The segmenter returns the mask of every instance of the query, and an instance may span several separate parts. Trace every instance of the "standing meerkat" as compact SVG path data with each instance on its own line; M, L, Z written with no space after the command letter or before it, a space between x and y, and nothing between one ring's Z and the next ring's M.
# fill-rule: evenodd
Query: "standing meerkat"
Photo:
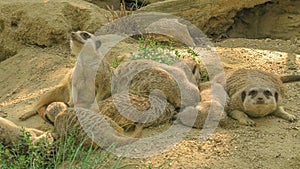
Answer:
M259 70L253 70L241 69L230 73L227 79L227 83L226 90L229 96L230 100L228 106L226 110L229 116L237 120L242 124L252 126L256 126L255 122L248 117L263 117L267 115L271 114L289 121L292 122L296 121L296 117L290 114L285 111L282 105L282 98L284 93L284 89L283 82L288 82L300 80L299 75L291 76L285 76L281 77L270 73Z
M62 102L67 103L71 106L73 106L73 98L71 93L72 91L72 81L73 73L74 69L71 69L60 83L52 89L41 96L39 100L35 103L32 110L22 115L19 119L21 120L25 120L37 114L38 114L46 121L50 122L45 115L46 107L53 102ZM98 100L102 100L110 96L110 86L102 83L104 81L110 81L112 71L110 66L104 59L100 64L101 70L98 70L96 76L95 87L96 97ZM101 46L101 42L92 34L88 32L84 31L78 31L76 32L72 32L71 35L70 45L72 54L78 56L80 52L87 40L92 39L94 40L97 50ZM100 90L102 92L96 92Z

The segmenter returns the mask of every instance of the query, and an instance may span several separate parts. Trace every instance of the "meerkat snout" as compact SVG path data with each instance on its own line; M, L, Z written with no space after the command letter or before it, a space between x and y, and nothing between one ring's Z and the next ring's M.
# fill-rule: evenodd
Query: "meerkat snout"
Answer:
M99 38L98 40L97 37L91 33L90 33L86 31L78 31L74 32L71 32L70 45L72 55L77 56L79 56L78 55L86 42L87 42L88 39L93 39L95 43L96 49L97 49L101 46L101 42Z

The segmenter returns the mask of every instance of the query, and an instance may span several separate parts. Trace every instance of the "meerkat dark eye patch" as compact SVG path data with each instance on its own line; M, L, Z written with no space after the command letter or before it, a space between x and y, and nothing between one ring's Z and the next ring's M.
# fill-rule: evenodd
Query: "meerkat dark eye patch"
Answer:
M275 92L275 98L276 102L278 102L278 98L279 96L277 92Z
M242 102L244 102L246 96L246 92L244 90L241 94Z
M252 98L256 96L258 92L256 90L252 90L247 94L252 97Z
M79 35L85 40L89 39L90 38L92 37L88 34L89 33L84 32Z
M274 95L270 92L272 91L267 90L265 92L264 90L264 95L267 97L273 96Z

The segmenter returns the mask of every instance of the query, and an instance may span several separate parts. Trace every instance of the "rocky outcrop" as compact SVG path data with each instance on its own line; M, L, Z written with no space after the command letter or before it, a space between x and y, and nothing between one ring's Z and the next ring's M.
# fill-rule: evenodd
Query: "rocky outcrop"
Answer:
M165 1L151 4L145 7L140 9L139 12L158 12L169 13L180 17L191 22L195 25L201 30L209 36L213 37L217 37L224 33L231 27L234 22L234 17L236 16L237 12L242 10L246 8L252 8L257 5L263 4L271 0L251 0L253 1L245 0L233 0L229 1L225 0L218 1L204 0L192 0L194 1L186 0L167 0Z
M92 32L109 21L105 17L109 14L107 11L87 2L81 1L56 0L46 1L30 0L32 1L8 0L4 0L0 2L0 38L1 44L0 48L3 48L9 51L19 45L26 44L38 46L42 48L60 44L64 44L68 43L69 33L74 30L86 30Z
M229 37L255 38L262 38L285 39L291 39L295 41L296 39L300 39L300 1L284 0L274 0L267 4L263 5L259 5L251 9L245 9L239 12L235 18L235 22L231 29L228 32Z

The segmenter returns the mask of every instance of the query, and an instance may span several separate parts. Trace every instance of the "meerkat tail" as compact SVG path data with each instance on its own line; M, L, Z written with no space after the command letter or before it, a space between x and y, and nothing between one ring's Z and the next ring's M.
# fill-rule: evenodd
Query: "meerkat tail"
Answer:
M24 121L32 117L33 116L34 116L38 114L38 112L34 110L31 110L27 112L20 116L19 119L22 121Z
M283 83L288 83L293 82L300 81L300 75L284 75L286 76L281 76L280 78Z

